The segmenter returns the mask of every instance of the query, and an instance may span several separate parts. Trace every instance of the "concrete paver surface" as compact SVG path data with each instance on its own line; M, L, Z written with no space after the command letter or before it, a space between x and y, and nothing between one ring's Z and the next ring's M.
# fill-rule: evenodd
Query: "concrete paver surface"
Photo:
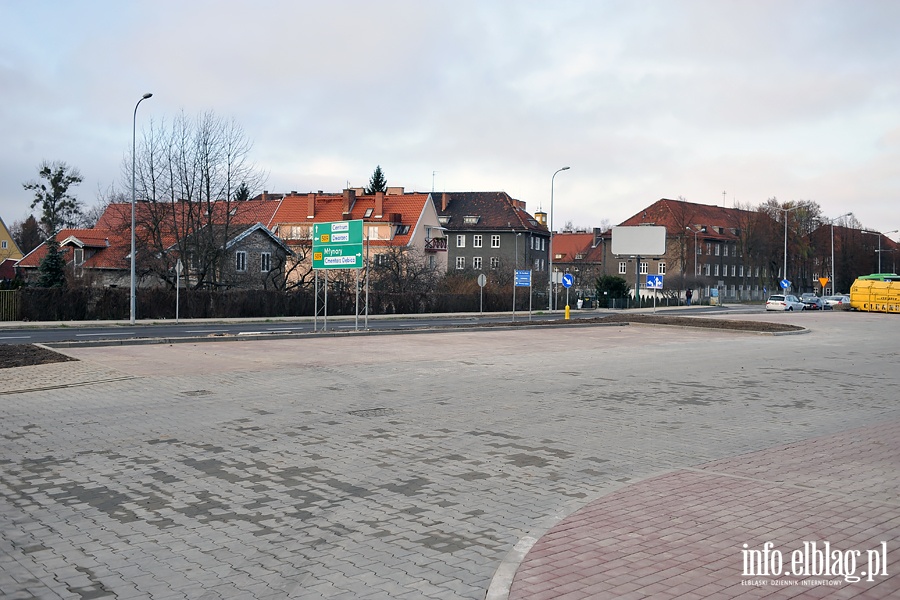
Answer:
M382 336L311 337L289 340L95 348L66 351L82 362L6 370L0 390L0 597L14 598L483 598L498 567L512 549L558 516L587 510L635 485L700 485L689 480L728 471L733 476L717 498L742 497L758 486L752 458L765 451L900 420L896 341L900 321L890 315L827 313L772 316L808 325L809 334L780 337L660 327L591 327ZM885 475L899 474L889 447L886 462L853 478L853 495L872 487L871 501L888 511L887 517L869 533L873 542L896 533L896 501ZM811 504L842 492L840 478L817 490L819 465L796 461L785 474L810 487ZM764 539L737 529L718 542L735 550L715 566L724 578L741 574L741 543ZM647 525L669 504L664 496L647 504ZM620 571L600 575L599 582L637 580ZM863 581L840 590L879 591ZM801 541L772 536L786 548Z

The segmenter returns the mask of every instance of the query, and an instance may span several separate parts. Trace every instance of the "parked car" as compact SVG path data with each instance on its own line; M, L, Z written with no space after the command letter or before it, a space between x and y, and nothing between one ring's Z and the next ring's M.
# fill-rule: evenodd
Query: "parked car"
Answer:
M801 300L804 305L803 310L833 310L833 306L828 304L821 298L813 296L815 297L808 297Z
M845 305L849 306L850 300L849 295L833 295L823 297L823 299L828 305L841 307L841 306Z
M812 298L816 298L818 296L814 293L809 292L805 293L802 293L799 298L801 302L803 302L808 299Z
M804 304L794 295L771 295L766 303L766 311L783 311L804 310Z

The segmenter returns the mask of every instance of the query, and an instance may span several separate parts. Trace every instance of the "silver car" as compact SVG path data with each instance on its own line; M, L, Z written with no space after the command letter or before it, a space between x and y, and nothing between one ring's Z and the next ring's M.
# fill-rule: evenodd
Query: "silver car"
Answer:
M822 297L826 304L833 306L841 307L845 305L849 306L850 300L849 295L834 295Z
M771 295L766 303L766 311L792 311L796 310L801 311L804 309L804 305L795 295Z

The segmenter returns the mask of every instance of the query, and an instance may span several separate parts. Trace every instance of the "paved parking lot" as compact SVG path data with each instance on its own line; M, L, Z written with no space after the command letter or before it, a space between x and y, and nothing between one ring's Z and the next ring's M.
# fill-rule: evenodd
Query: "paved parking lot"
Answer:
M589 327L399 335L319 337L283 340L95 348L67 351L81 362L12 369L0 374L0 594L5 598L483 598L499 565L519 542L545 527L548 521L640 480L813 438L900 420L897 392L900 320L891 314L753 315L808 325L810 334L778 336L658 327Z

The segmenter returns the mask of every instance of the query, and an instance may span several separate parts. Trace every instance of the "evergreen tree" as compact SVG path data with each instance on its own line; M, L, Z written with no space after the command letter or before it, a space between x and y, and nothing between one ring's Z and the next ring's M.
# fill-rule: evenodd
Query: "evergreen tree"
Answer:
M388 183L380 166L378 164L370 179L369 184L365 191L366 195L371 195L377 192L386 192Z
M598 298L604 297L604 292L608 298L614 299L627 297L629 290L628 282L622 277L611 275L603 275L597 279L596 287Z
M39 276L38 287L45 288L66 287L67 283L65 273L65 258L60 250L58 242L54 234L46 241L47 249L47 253L41 261L38 268Z

